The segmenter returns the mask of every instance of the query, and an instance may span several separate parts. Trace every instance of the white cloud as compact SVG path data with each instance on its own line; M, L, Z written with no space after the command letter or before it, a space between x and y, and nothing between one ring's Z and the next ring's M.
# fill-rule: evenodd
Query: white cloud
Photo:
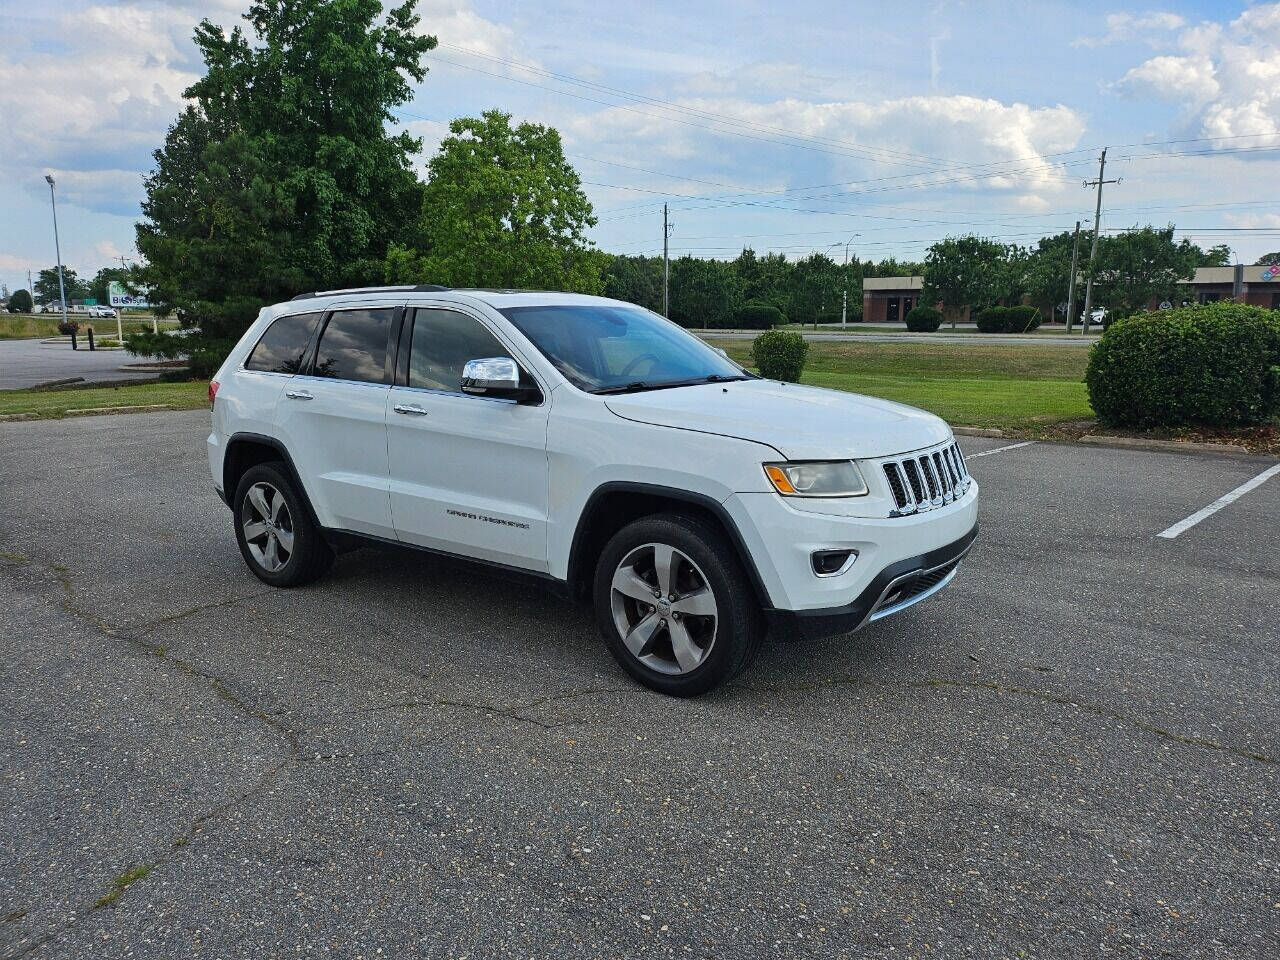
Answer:
M1077 38L1071 45L1081 47L1098 47L1115 43L1143 40L1149 43L1155 43L1155 35L1167 34L1186 26L1186 21L1182 16L1169 12L1156 11L1139 14L1125 13L1113 13L1106 17L1106 32L1100 36L1089 36Z
M457 47L488 56L529 61L527 57L518 56L520 46L511 27L485 19L475 12L469 0L423 0L417 8L421 19L418 29L419 33L435 36L446 55L451 56L459 52L450 48Z
M1220 93L1214 63L1210 58L1202 56L1165 56L1153 57L1137 67L1130 69L1116 86L1122 93L1139 96L1152 96L1174 102L1208 103Z
M1176 40L1183 53L1156 56L1129 70L1115 86L1122 94L1155 96L1183 106L1189 127L1205 137L1220 138L1214 146L1229 149L1244 146L1268 146L1280 144L1280 2L1253 6L1228 24L1202 23L1180 31ZM1254 137L1246 145L1233 138Z
M1040 193L1058 189L1063 173L1046 155L1075 148L1084 131L1084 119L1066 106L1038 107L967 96L921 96L879 101L810 101L792 98L763 103L736 98L685 98L678 103L702 115L671 114L686 121L720 128L719 132L659 118L657 108L646 108L644 116L617 106L567 119L562 128L575 147L609 159L626 157L638 141L650 144L651 163L667 166L684 158L715 156L733 130L763 139L752 151L764 158L762 167L777 174L769 142L787 138L776 131L792 132L833 164L837 175L846 174L850 179L909 174L955 182L955 190L983 186L1001 190L1031 192L1018 201L1021 206L1035 206ZM981 171L953 175L928 157L946 157L948 164L994 164L1000 175L983 176ZM716 193L716 188L688 185L681 193ZM724 119L718 123L703 118L713 114Z
M12 273L20 273L30 270L34 271L42 268L45 264L34 259L8 253L0 252L0 271Z

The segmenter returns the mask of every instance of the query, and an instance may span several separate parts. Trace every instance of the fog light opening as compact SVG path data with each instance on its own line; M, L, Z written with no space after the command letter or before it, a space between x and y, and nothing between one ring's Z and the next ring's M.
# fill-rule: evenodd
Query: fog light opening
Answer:
M858 556L858 551L851 549L832 549L815 551L811 555L811 561L813 572L820 577L829 577L838 575L848 570Z

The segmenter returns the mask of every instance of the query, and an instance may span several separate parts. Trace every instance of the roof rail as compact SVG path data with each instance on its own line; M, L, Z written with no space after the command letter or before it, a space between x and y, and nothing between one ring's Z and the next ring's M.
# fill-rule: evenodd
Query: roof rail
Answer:
M389 292L442 292L450 289L449 287L433 284L422 284L418 285L405 285L375 286L340 289L302 293L292 297L291 301L344 294L374 293Z

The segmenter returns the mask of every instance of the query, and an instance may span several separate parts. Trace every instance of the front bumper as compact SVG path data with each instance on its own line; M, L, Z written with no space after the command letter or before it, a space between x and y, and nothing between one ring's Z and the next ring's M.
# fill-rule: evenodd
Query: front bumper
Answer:
M892 563L881 570L852 602L832 607L798 610L770 610L768 614L772 634L781 639L819 639L855 631L868 622L899 612L937 592L949 582L961 560L967 555L977 537L978 527L976 523L965 535L951 543L919 555Z

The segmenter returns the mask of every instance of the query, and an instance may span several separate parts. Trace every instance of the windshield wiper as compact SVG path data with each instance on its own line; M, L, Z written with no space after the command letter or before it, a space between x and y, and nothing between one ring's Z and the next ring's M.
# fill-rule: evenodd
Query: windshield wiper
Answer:
M651 389L655 389L662 385L652 385L644 381L634 381L625 385L603 388L592 391L596 395L617 394L635 392Z
M598 389L592 392L597 395L605 395L630 393L720 382L729 382L750 379L746 374L734 376L714 374L701 377L652 383L645 381L634 381L623 385Z

